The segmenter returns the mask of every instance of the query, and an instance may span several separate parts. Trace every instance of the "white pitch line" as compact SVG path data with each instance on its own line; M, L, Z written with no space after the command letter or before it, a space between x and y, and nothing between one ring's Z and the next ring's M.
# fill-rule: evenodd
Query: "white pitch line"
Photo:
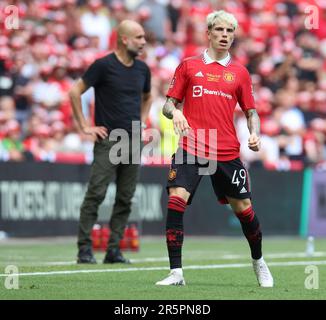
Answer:
M132 259L131 260L130 258L131 262L137 263L148 262L160 262L169 261L168 257L150 257L146 258ZM185 257L184 259L186 259Z
M269 258L298 258L298 257L302 258L307 257L307 254L304 252L295 252L297 253L292 252L293 253L289 252L285 253L274 253L264 255L264 257ZM326 252L314 252L312 255L312 257L324 257L326 256Z
M132 263L152 262L161 262L168 261L168 257L160 257L154 258L148 257L148 258L130 259ZM41 264L44 265L50 266L57 265L77 265L76 260L72 261L60 261L48 262Z
M144 271L152 271L169 270L169 267L147 267L137 268L132 268L110 269L101 269L79 270L53 271L45 272L18 273L18 274L13 273L7 274L0 274L0 277L17 276L33 276L56 275L72 274L85 273L98 273L121 272ZM239 263L235 264L224 264L202 265L196 265L184 266L183 269L187 269L191 270L196 269L215 269L238 268L250 267L253 265L250 263ZM270 262L268 266L289 266L312 265L326 265L326 261L289 261L287 262Z
M309 256L304 252L285 252L281 253L276 253L264 254L264 258L276 259L279 258L303 258L307 257L311 258L316 257L326 257L326 252L315 252L311 255L313 256ZM236 259L247 258L248 256L249 255L231 254L226 254L221 257L221 259L229 260Z
M60 261L48 262L42 263L39 265L46 266L52 266L69 265L77 265L77 264L76 260L72 260L74 261Z
M313 256L307 257L306 252L285 252L283 253L278 253L264 254L265 258L273 259L282 258L303 258L326 257L326 252L314 252ZM161 262L168 261L168 257L147 257L149 258L130 259L132 263L155 262ZM248 259L248 255L232 254L227 254L220 256L215 256L214 258L222 260L244 259ZM47 262L39 264L40 265L50 266L71 265L76 265L76 261L74 260L72 261L61 261ZM188 258L187 256L183 258L185 260L189 259L194 260L211 260L211 258L207 258L201 257L200 258L196 257Z

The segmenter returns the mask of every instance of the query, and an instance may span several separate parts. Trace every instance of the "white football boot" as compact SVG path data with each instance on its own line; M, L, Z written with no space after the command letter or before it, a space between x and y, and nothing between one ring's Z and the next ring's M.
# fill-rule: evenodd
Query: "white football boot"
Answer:
M253 259L252 262L254 271L256 275L258 282L261 287L273 287L273 278L271 273L263 257L257 260Z
M173 269L171 270L169 276L164 279L160 281L156 282L156 285L164 286L173 285L179 286L183 286L186 284L184 279L182 269L180 268L176 268L178 269Z

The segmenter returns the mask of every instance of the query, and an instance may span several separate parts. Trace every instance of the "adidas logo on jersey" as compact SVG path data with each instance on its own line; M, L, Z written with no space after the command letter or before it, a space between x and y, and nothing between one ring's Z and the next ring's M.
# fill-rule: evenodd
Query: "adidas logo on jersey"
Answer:
M194 75L197 77L204 77L204 76L200 70L199 72Z
M240 192L241 193L246 193L247 191L245 187L243 187Z

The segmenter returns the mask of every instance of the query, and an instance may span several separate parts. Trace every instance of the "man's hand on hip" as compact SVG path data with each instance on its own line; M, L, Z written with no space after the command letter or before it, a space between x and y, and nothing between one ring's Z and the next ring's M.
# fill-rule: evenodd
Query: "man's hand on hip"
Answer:
M99 137L100 138L105 139L108 135L108 129L102 126L86 126L82 128L82 131L84 134L93 136L96 140L97 142Z

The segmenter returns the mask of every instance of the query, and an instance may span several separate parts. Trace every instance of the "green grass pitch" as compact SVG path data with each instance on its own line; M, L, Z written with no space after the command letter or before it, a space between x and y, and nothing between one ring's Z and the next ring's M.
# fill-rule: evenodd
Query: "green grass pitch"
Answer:
M315 239L315 255L309 258L305 254L305 240L297 238L264 237L264 255L274 276L275 288L259 288L252 269L248 246L245 238L213 237L186 237L183 252L184 275L187 283L186 287L158 287L153 284L168 274L168 264L164 237L142 237L140 252L124 252L134 262L130 265L105 265L101 263L104 256L104 252L96 252L97 265L78 265L74 263L76 255L75 239L71 238L0 240L0 300L10 299L33 300L56 299L73 300L88 299L129 300L181 300L185 299L212 300L230 300L241 299L248 300L265 299L269 300L304 299L326 299L326 239ZM15 265L19 270L18 289L7 289L9 281L7 265ZM308 289L313 286L318 288Z

